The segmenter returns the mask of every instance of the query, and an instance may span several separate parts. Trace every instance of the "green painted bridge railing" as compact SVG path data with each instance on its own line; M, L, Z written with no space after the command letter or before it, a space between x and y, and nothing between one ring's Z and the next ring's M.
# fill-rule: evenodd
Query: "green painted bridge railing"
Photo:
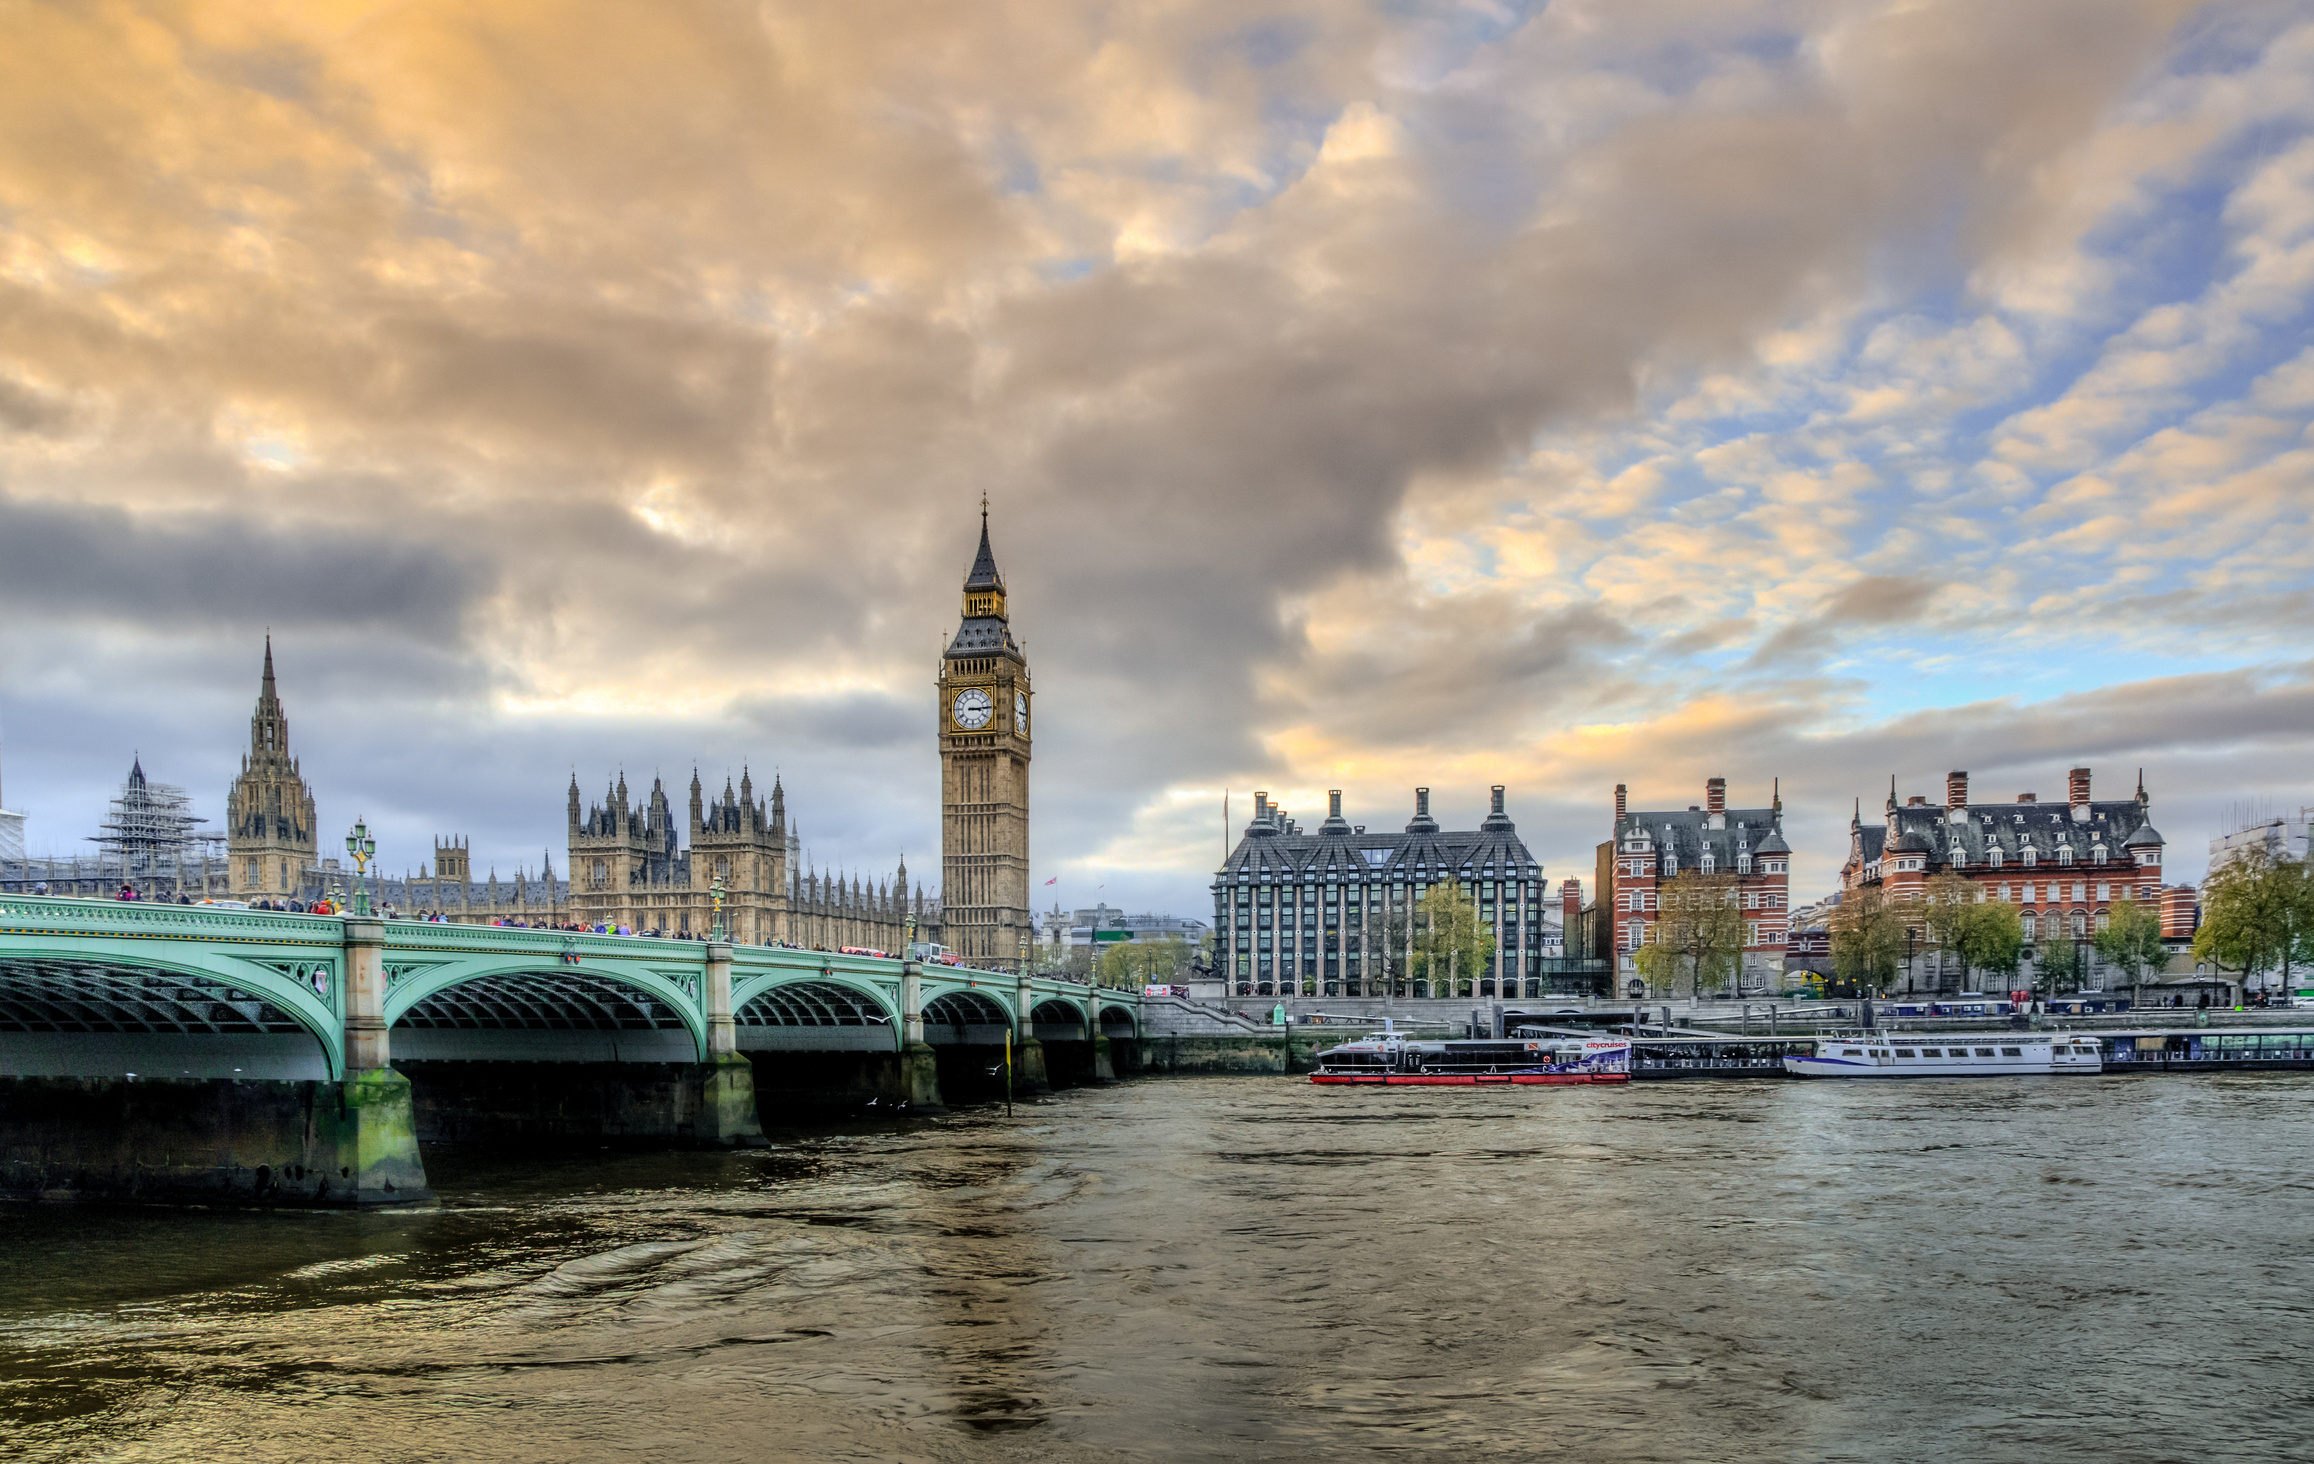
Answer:
M792 1046L810 1045L803 1027L862 1020L887 1027L895 1051L925 1040L928 1019L936 1030L1006 1027L1026 1038L1038 1029L1141 1030L1141 995L1059 979L837 953L643 937L45 896L0 895L0 1042L11 1032L101 1030L125 1004L186 1014L184 1030L305 1029L320 1043L332 1078L388 1065L396 1024L491 1025L492 1013L530 1002L617 1000L673 1015L705 1062L736 1051L738 1028L785 1028Z

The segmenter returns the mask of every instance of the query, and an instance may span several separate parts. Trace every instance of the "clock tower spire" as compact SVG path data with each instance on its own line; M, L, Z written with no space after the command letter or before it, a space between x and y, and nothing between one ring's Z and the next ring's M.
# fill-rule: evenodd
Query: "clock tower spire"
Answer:
M941 923L944 943L971 961L1009 965L1021 960L1020 943L1033 929L1028 903L1028 766L1030 759L1030 678L1026 658L1010 632L1006 590L990 546L987 499L983 494L979 548L963 585L961 622L942 656L938 679L942 798L943 868Z

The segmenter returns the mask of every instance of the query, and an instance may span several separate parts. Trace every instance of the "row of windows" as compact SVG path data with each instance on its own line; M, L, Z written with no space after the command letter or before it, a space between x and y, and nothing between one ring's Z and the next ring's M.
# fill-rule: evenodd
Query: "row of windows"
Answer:
M1346 889L1348 903L1359 903L1361 890L1371 889L1375 900L1385 897L1385 887L1378 880L1370 885L1332 886L1305 885L1291 886L1249 886L1236 889L1234 903L1242 909L1251 905L1290 904L1298 902L1305 905L1317 903L1322 888L1326 904L1343 904ZM1548 893L1545 883L1512 880L1490 881L1462 880L1460 884L1466 897L1478 900L1543 899ZM1389 882L1386 896L1395 902L1410 894L1417 899L1440 881ZM1216 896L1217 908L1230 902L1226 891Z
M1787 894L1780 890L1745 890L1741 892L1730 890L1729 903L1748 909L1787 909ZM1618 909L1628 912L1652 911L1660 908L1658 891L1643 889L1623 890L1618 897Z
M1787 944L1788 927L1780 923L1762 922L1747 922L1747 947L1780 946ZM1622 947L1627 950L1654 943L1657 927L1654 922L1631 920L1622 924Z
M1925 857L1907 856L1895 859L1894 868L1898 871L1915 871L1926 867ZM1996 869L2004 867L2006 855L1996 847L1986 851L1985 868ZM1970 867L1971 859L1967 850L1957 848L1951 851L1950 862L1952 867L1958 869ZM2031 868L2038 864L2037 851L2030 845L2021 851L2019 862L2022 867ZM2060 866L2071 866L2075 861L2073 848L2061 845L2057 851L2056 863ZM2159 864L2159 851L2142 851L2138 863L2148 867ZM2105 862L2106 855L2103 844L2092 849L2093 862Z

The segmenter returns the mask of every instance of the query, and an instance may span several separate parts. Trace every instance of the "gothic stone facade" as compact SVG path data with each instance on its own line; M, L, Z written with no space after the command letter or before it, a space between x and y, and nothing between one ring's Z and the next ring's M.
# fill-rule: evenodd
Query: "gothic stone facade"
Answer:
M286 718L277 694L273 653L267 636L259 696L251 721L251 745L227 797L228 891L237 898L284 899L299 898L318 856L315 801L289 748Z
M939 738L942 768L942 928L947 945L977 964L1009 966L1023 959L1023 942L1034 942L1034 919L1029 907L1029 787L1031 687L1027 659L1010 632L1004 582L992 559L984 502L979 550L963 588L962 621L944 652L939 671Z
M897 952L905 941L909 916L917 918L919 940L938 940L939 912L909 887L904 863L893 880L869 884L794 870L796 835L789 825L783 788L776 778L768 803L756 798L751 773L743 771L740 782L709 802L696 772L690 786L687 822L679 829L660 779L639 806L631 800L623 774L609 787L602 802L583 807L575 775L568 789L570 920L583 925L604 924L675 936L707 936L715 930L715 891L722 888L721 918L727 939L746 944L785 943L832 950L849 946Z
M1899 804L1893 778L1882 819L1868 825L1852 817L1850 849L1840 877L1844 892L1877 887L1893 902L1918 903L1930 878L1956 872L1975 886L1978 900L2003 900L2019 907L2029 943L2062 935L2085 940L2106 922L2112 902L2126 898L2151 904L2163 912L2165 937L2191 936L2191 913L2165 897L2162 885L2163 837L2152 827L2142 775L2131 799L2093 801L2090 768L2078 766L2067 774L2068 797L2064 804L2042 804L2034 793L2020 793L2009 803L1971 803L1966 771L1948 773L1943 805L1914 794ZM1924 954L1909 961L1905 984L1915 989L1958 990L1959 968Z
M1767 807L1729 809L1724 777L1706 781L1704 803L1679 810L1629 810L1626 785L1615 785L1613 839L1601 849L1600 872L1609 896L1609 929L1619 975L1628 978L1635 970L1635 952L1653 939L1662 885L1686 871L1733 877L1747 933L1741 962L1747 984L1770 980L1783 967L1789 932L1789 846L1782 833L1780 792L1773 792Z
M1496 959L1487 970L1460 975L1457 991L1414 989L1400 979L1393 994L1436 996L1541 996L1548 886L1506 812L1503 787L1492 788L1491 812L1476 831L1443 831L1429 810L1429 788L1417 788L1414 816L1402 833L1370 833L1342 817L1340 790L1329 791L1329 815L1314 833L1306 833L1262 792L1257 792L1254 815L1212 886L1215 902L1215 956L1230 990L1241 995L1386 995L1385 943L1394 930L1405 943L1396 964L1403 971L1411 959L1415 909L1434 884L1456 879L1495 935Z

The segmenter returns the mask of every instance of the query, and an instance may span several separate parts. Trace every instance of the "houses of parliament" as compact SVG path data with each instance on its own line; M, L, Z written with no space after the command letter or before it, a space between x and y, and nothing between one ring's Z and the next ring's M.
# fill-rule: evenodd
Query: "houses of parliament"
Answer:
M1011 633L1005 586L991 550L985 500L978 549L964 583L961 620L936 669L943 855L939 893L911 885L904 859L891 875L869 880L806 868L780 779L761 796L749 770L711 794L694 771L681 818L660 778L639 798L618 773L598 801L584 801L575 771L566 789L565 868L558 876L551 852L507 877L474 878L466 839L438 838L428 866L369 880L373 900L401 915L456 923L600 926L674 936L705 936L718 928L740 943L899 950L907 939L948 947L975 963L1007 963L1025 957L1033 929L1028 904L1028 779L1031 689L1026 654ZM349 877L321 835L314 794L293 752L269 635L247 753L229 791L223 838L196 839L182 818L177 845L141 867L169 873L149 895L226 897L270 904L308 904L336 893ZM49 860L47 871L26 870L59 893L111 893L109 874ZM122 795L135 801L147 787L140 767ZM122 882L146 883L124 862ZM205 851L221 841L221 861Z

